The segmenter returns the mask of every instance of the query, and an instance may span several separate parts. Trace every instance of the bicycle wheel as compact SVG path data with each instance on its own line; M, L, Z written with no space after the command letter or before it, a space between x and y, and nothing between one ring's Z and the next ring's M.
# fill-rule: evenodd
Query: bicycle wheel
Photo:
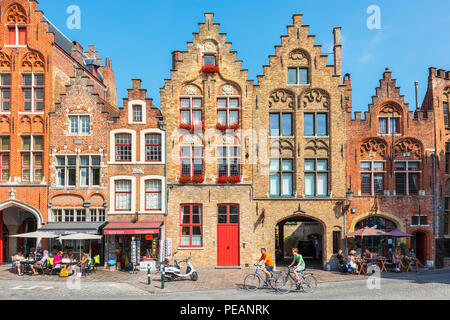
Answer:
M246 276L244 280L244 289L248 290L249 291L255 291L260 288L261 284L261 279L255 274L250 274Z
M304 276L302 281L301 286L304 292L306 293L310 293L314 291L316 289L317 285L317 279L311 274L309 274Z
M272 275L272 276L269 282L268 283L271 288L275 290L276 290L276 288L275 284L277 280L281 277L281 272L274 272L270 274Z
M293 290L295 287L295 282L292 278L287 275L283 276L280 276L275 282L275 288L279 293L286 294Z

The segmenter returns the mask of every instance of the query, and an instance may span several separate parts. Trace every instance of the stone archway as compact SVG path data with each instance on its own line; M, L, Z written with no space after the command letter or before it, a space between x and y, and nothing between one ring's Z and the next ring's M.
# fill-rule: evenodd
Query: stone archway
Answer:
M366 212L368 213L361 214L356 217L352 220L347 233L351 233L355 231L355 227L357 223L371 217L379 217L384 218L391 221L396 225L397 229L403 232L407 232L404 223L401 219L396 216L389 213L383 212Z

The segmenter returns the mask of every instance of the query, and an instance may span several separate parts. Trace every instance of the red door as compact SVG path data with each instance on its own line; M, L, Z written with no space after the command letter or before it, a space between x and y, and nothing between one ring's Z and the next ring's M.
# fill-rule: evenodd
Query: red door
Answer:
M217 239L217 265L221 267L232 267L240 265L239 252L239 205L227 205L218 205L218 216Z

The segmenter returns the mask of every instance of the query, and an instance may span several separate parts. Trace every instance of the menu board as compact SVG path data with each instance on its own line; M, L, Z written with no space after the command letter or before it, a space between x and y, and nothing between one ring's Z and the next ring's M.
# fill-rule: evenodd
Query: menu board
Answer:
M116 260L116 258L117 258L115 253L116 249L116 243L113 238L109 243L108 248L108 253L107 251L108 256L108 260Z

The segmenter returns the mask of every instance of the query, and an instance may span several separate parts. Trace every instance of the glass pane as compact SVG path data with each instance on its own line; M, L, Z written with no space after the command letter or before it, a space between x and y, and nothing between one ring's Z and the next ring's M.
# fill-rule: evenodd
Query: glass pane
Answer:
M76 166L76 157L72 156L68 157L67 156L68 166Z
M92 169L92 185L97 186L101 185L100 184L100 168L95 168L97 169Z
M90 117L81 117L81 132L86 134L90 133ZM138 121L142 121L140 120L135 120Z
M397 173L395 176L396 182L396 194L400 194L401 195L406 193L405 183L406 177L406 175Z
M22 137L22 144L21 149L24 150L30 150L31 146L31 140L30 136L24 136L26 137Z
M293 175L291 174L283 174L282 177L282 195L285 196L291 196L293 193Z
M308 196L314 196L315 194L315 174L307 173L305 175L305 195Z
M238 224L239 222L239 206L237 205L230 205L229 208L229 223L232 224Z
M361 193L364 194L371 194L371 174L361 174Z
M270 160L270 164L269 168L270 172L278 172L280 169L280 161L277 159L272 159Z
M305 160L305 171L315 171L315 160Z
M224 125L228 124L227 123L227 112L225 111L218 111L218 123Z
M194 111L193 114L193 123L194 125L198 124L202 124L202 112L200 111Z
M204 67L206 65L215 65L216 63L216 61L215 56L205 55L203 58L203 63Z
M78 117L70 117L70 132L73 134L77 134L78 132Z
M33 139L34 143L33 150L38 151L42 151L43 149L43 137L41 136L34 136Z
M99 166L101 162L101 160L99 156L92 156L91 159L92 165L95 166Z
M88 168L81 168L80 171L80 182L82 186L85 186L89 185Z
M42 162L42 158L43 160L42 154L35 154L34 159L34 166L38 167L42 167L43 163Z
M382 162L374 162L373 165L373 170L376 171L383 171L384 169L384 163Z
M364 171L370 171L371 169L371 162L361 162L360 165L361 170Z
M328 194L328 174L326 173L318 173L317 178L317 195L320 196L327 196Z
M284 136L292 136L292 114L288 113L290 114L283 114L282 117L283 135Z
M387 119L383 118L380 118L379 121L379 133L387 133Z
M181 207L182 213L182 224L190 224L190 206L183 206Z
M57 182L58 186L64 186L65 184L65 169L57 169Z
M43 86L44 84L44 75L42 74L35 74L35 85L39 86Z
M81 156L80 159L80 165L83 166L88 166L89 164L89 156Z
M288 68L288 84L297 84L297 68Z
M408 170L411 171L419 171L419 163L417 162L408 162Z
M193 150L193 156L196 157L202 157L202 148L200 147L194 147Z
M230 99L229 102L229 107L232 108L238 108L239 106L239 100L237 99Z
M69 169L68 172L68 185L71 186L75 186L76 184L76 170L74 169Z
M193 107L196 108L201 108L202 106L202 99L198 98L194 98L193 101Z
M317 162L317 171L327 171L328 169L328 160L324 159L318 159Z
M193 207L192 205L192 223L195 224L200 224L202 223L201 218L201 206L194 205Z
M419 175L417 174L409 174L409 194L417 194L418 192L418 181Z
M304 114L304 135L307 136L314 136L315 134L315 133L314 114Z
M161 209L161 193L146 193L146 209L154 210Z
M226 108L227 106L227 99L218 99L218 107L221 108Z
M190 106L190 99L181 99L181 107L185 108L189 108Z
M398 119L396 118L391 118L390 121L390 133L397 133L398 131Z
M270 195L275 196L279 196L280 194L280 178L278 174L276 175L270 175Z
M37 100L43 100L44 98L44 91L41 89L36 89L35 92L35 96Z
M201 246L202 244L202 240L201 227L199 226L196 226L192 227L192 234L193 232L192 239L192 245L195 246Z
M309 83L308 78L308 69L306 68L300 68L299 71L299 83L302 84L307 84Z
M223 205L219 205L221 206L218 206L218 223L221 224L227 224L227 206Z
M381 174L375 174L374 177L374 193L377 194L383 194L384 190L383 183L383 175Z
M182 227L181 230L181 245L184 246L189 246L190 244L190 227Z
M181 123L184 124L190 124L190 112L188 111L181 111Z
M272 136L280 136L280 115L278 114L270 114L269 119L269 128L270 126L269 135Z
M406 170L406 163L404 162L396 162L395 165L395 170Z
M326 136L328 135L327 124L327 114L317 114L317 135L320 136Z
M34 181L39 182L43 179L42 178L43 173L42 169L38 168L40 169L35 169L34 172Z
M283 160L282 161L282 171L293 171L293 160L287 159Z
M2 79L1 84L4 86L10 86L11 84L11 75L9 74L5 74L1 75L1 81Z
M29 167L30 165L30 155L28 154L23 154L22 159L22 166L25 167Z
M239 112L237 111L230 111L230 119L229 123L230 125L237 124L239 120L238 121L239 117L238 116Z
M31 86L32 84L32 78L31 74L23 74L23 84L26 86Z
M161 181L159 180L149 180L147 181L146 182L146 191L149 192L161 192Z

